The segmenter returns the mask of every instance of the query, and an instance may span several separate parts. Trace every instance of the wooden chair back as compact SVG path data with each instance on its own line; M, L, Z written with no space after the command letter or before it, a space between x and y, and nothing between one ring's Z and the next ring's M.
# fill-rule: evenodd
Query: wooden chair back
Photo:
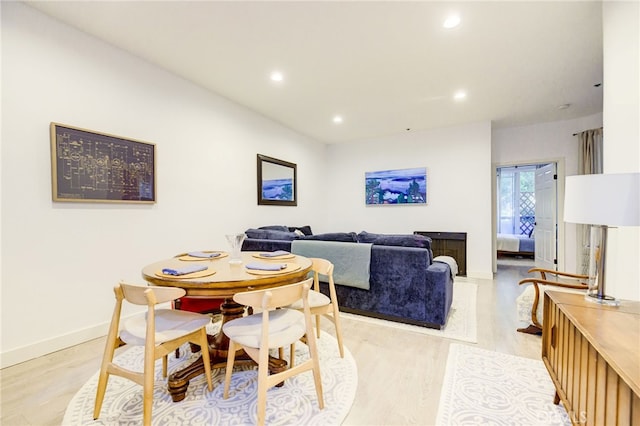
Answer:
M249 292L236 293L233 298L237 303L247 306L258 307L266 311L290 305L292 303L301 299L306 302L306 293L311 285L313 278L308 279L297 283L272 288L248 291ZM306 303L307 307L308 310L308 303Z
M157 304L172 301L184 296L187 292L183 289L175 287L147 286L147 287L123 283L120 283L119 287L121 288L125 299L130 303L138 305L146 305L153 306Z
M320 283L319 274L324 275L328 277L329 281L330 289L334 289L335 283L334 285L333 277L334 265L329 261L325 259L319 258L312 258L312 270L314 274L314 291L320 291Z

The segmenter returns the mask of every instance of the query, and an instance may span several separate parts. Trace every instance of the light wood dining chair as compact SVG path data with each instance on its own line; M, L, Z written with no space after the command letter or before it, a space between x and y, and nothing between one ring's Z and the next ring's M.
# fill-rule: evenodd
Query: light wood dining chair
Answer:
M173 309L207 314L215 321L214 315L217 315L221 313L221 306L224 302L224 299L216 298L217 299L184 296L173 301L172 304ZM198 352L201 346L192 344L191 349L192 353ZM180 358L180 348L175 349L175 357Z
M312 369L319 408L323 410L324 406L319 360L308 300L308 294L312 279L310 278L301 282L278 287L234 294L234 299L237 303L254 308L260 308L262 312L229 321L223 327L223 331L230 339L228 353L223 399L228 398L236 351L243 349L258 365L257 416L257 425L265 424L267 390L292 376ZM310 358L299 365L269 375L269 350L288 346L306 335ZM300 298L303 302L303 311L285 308Z
M309 302L311 315L315 315L317 339L321 334L320 319L323 315L334 323L340 356L344 359L344 351L339 308L333 275L334 266L330 261L320 258L309 258L312 262L312 267L314 283L313 290L309 290ZM329 297L320 292L320 286L319 275L321 274L328 277ZM302 301L299 300L290 305L289 308L303 310ZM295 344L291 344L290 357L291 363L293 363L295 351Z
M185 295L186 290L174 287L142 286L120 283L114 287L116 302L108 335L100 371L94 410L94 420L99 417L110 374L120 376L143 386L143 425L150 425L154 388L155 360L162 358L162 376L167 378L167 355L186 342L191 342L207 348L206 326L212 319L207 315L170 309L156 309L157 304L172 301ZM115 349L123 344L144 346L144 360L143 373L126 369L113 362ZM135 305L147 305L147 311L125 321L122 327L120 325L123 300ZM209 350L203 350L202 355L209 392L213 389L209 354Z

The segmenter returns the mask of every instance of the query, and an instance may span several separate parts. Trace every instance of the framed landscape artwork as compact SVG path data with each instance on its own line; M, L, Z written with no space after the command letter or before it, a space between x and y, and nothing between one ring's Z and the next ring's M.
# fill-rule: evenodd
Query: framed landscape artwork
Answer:
M390 170L369 172L365 172L365 201L367 205L414 204L427 204L427 177L426 168L411 168L409 169Z
M148 203L156 203L155 152L155 144L148 143L51 122L50 127L51 157L52 163L52 201L83 202Z
M257 171L258 205L274 205L297 206L297 164L288 162L259 154L257 156Z

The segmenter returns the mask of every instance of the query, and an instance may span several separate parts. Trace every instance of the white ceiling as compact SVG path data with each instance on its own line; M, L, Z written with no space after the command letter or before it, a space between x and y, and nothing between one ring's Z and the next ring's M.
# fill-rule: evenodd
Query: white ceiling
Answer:
M602 87L593 87L602 81L602 6L600 2L509 2L389 1L385 2L157 1L63 1L31 2L27 4L193 82L248 107L303 134L328 144L396 134L402 132L491 120L497 128L581 117L602 111ZM456 29L445 30L441 23L450 11L459 12L462 22ZM270 82L269 73L276 69L282 71L286 79L280 83ZM453 101L453 93L462 89L469 93L464 101ZM331 120L336 113L345 117L339 126Z

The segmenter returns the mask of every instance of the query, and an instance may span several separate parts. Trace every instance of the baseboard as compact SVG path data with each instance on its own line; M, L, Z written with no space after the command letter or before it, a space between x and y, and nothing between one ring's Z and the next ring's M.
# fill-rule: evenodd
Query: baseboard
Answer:
M89 327L64 334L21 347L0 353L0 369L8 367L65 349L107 335L111 321L108 321ZM134 312L127 315L123 315L120 320L122 322L139 314ZM159 308L170 309L172 305L169 302L156 305Z
M28 345L4 352L0 353L0 368L4 368L37 358L42 356L86 342L90 340L104 336L108 333L109 321L101 324L44 340Z
M467 278L484 279L488 280L492 280L493 278L493 273L491 272L471 271L467 270Z

